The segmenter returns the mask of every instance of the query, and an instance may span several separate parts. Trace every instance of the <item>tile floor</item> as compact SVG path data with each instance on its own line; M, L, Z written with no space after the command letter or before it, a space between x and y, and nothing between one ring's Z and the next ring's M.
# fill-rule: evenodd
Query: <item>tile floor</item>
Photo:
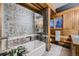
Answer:
M48 53L47 51L42 55L45 56L70 56L70 49L62 47L63 46L55 45L56 44L51 44L51 49Z

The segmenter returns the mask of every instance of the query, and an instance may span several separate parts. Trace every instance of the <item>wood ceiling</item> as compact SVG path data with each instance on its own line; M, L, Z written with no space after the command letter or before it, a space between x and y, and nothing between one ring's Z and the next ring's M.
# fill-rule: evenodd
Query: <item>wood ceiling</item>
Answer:
M21 5L34 11L35 12L39 12L45 8L47 8L48 7L46 3L18 3Z
M50 5L52 4L42 3L18 3L18 4L27 8L37 13L38 13L42 14L40 12L44 9L49 7L50 9L51 7L51 14L54 14L55 12L54 8Z

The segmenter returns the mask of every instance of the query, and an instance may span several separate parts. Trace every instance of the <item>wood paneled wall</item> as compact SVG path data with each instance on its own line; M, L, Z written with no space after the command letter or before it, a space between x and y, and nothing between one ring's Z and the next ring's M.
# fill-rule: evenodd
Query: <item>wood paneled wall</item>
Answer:
M68 36L72 34L79 34L79 7L75 7L77 8L73 8L62 12L58 13L55 15L53 15L54 18L59 17L62 17L63 15L63 29L59 31L61 31L61 35ZM54 16L55 16L56 17L54 17Z
M65 35L78 34L79 34L79 10L73 10L75 11L65 13L64 15L63 13L63 30L60 32L64 33L62 34Z

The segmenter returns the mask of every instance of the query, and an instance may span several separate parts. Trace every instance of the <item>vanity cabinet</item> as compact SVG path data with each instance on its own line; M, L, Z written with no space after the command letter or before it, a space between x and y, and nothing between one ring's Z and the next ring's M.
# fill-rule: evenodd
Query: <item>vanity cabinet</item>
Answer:
M73 44L71 49L72 53L72 56L79 56L79 45L75 45Z
M76 47L76 55L79 56L79 45L77 46Z
M71 49L73 57L74 56L79 56L79 35L71 35L72 39Z

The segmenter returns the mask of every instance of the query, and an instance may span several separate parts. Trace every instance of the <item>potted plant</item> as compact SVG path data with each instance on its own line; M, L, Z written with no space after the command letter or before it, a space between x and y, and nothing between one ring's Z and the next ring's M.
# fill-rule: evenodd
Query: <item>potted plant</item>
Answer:
M24 55L26 51L25 47L21 46L20 46L15 49L11 49L8 53L9 56L23 56Z

